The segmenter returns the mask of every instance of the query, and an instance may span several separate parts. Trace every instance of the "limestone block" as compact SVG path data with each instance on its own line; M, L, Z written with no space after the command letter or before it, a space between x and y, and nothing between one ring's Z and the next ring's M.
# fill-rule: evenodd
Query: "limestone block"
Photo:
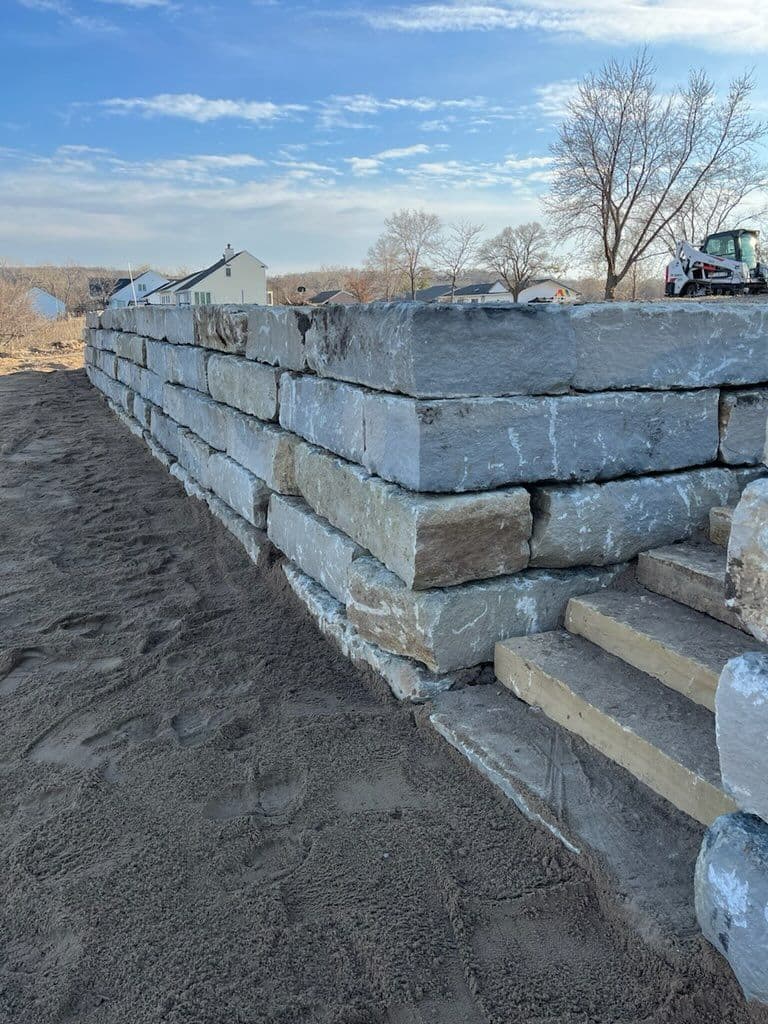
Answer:
M419 592L411 589L372 557L356 559L350 568L347 616L362 637L393 653L418 659L434 672L447 672L492 661L495 643L501 639L554 629L561 621L570 597L593 592L612 583L624 566L601 569L586 568L562 572L533 571L446 588Z
M115 352L115 342L118 332L107 330L93 330L89 332L89 339L92 346L97 349Z
M723 786L742 810L758 815L768 822L768 653L749 652L731 659L721 673L716 693L716 732Z
M99 313L94 311L86 311L85 322L86 330L92 329L97 330L100 326L100 320Z
M468 580L504 575L524 568L528 562L531 523L528 492L518 487L483 493L443 496L414 494L370 475L362 469L303 442L297 446L295 464L298 490L312 508L385 564L408 585L417 589L458 584Z
M733 513L728 548L726 580L726 596L728 606L735 611L748 630L763 643L768 643L768 478L763 478L749 483Z
M184 432L177 422L157 408L153 407L150 414L150 428L151 434L162 448L178 459L180 450L181 438Z
M145 343L145 339L139 335L123 332L116 332L113 336L113 348L117 355L140 366L146 366Z
M141 426L130 413L130 411L122 406L108 399L108 404L112 411L125 427L136 437L143 440L143 430Z
M707 830L696 865L694 889L697 918L704 936L728 961L748 1000L768 1005L768 838L768 826L759 819L745 814L737 813L720 816Z
M171 464L169 471L171 476L175 477L182 485L188 497L192 497L199 501L204 502L208 493L191 475L180 463L175 462Z
M204 498L212 515L219 520L232 535L241 543L252 562L258 566L262 565L265 561L271 546L263 529L254 526L237 514L224 502L214 494L206 491Z
M156 407L149 401L139 394L135 394L133 401L133 415L143 427L148 428L151 426L151 415L152 409Z
M300 442L296 436L271 423L266 423L256 418L219 405L219 409L224 410L226 418L226 451L229 456L266 482L271 489L284 494L297 494L294 465L294 452Z
M264 481L255 476L232 459L219 452L212 452L207 461L207 486L231 508L253 526L263 529L266 525L266 517L270 491Z
M125 409L128 409L128 393L129 389L122 383L113 379L94 366L88 368L88 376L92 384L110 400L115 404Z
M735 302L674 302L589 304L568 310L574 335L576 368L572 386L579 390L600 391L607 389L642 388L654 389L714 387L724 384L750 384L768 381L768 309L764 304Z
M247 310L235 305L209 305L193 307L194 331L194 343L205 348L242 355L245 353L248 333L247 328Z
M117 375L119 380L154 404L160 406L162 405L164 396L162 379L150 371L126 359L118 357L117 362Z
M270 500L268 520L268 536L277 549L281 551L307 575L318 582L338 601L346 603L348 595L348 580L349 568L355 559L365 554L362 548L326 520L314 513L302 499L274 494Z
M131 311L133 315L130 329L147 338L177 344L191 345L195 343L195 327L192 307L184 307L153 305L138 306Z
M359 387L309 375L283 374L280 387L280 422L282 426L311 442L357 463L363 463L365 452L364 408L366 392Z
M227 405L264 420L273 420L277 418L279 372L273 367L238 356L213 354L208 357L207 370L209 391L214 399Z
M589 481L701 465L715 460L718 446L717 390L685 392L631 392L549 397L479 398L427 401L369 392L365 394L365 467L374 473L417 491L461 491L483 489L513 483L558 480ZM338 450L318 437L317 443Z
M189 428L214 448L224 451L227 447L229 420L228 415L230 411L218 403L194 390L171 384L165 384L163 390L163 407L166 413L179 424Z
M209 461L215 450L193 432L183 428L179 430L178 461L204 488L211 490L209 468Z
M159 461L168 471L176 461L175 457L158 443L151 434L149 430L145 430L143 434L144 441L153 457Z
M118 332L134 332L135 323L133 309L126 307L118 308L106 308L100 315L100 324L103 329Z
M372 303L313 310L306 336L306 355L308 366L320 375L367 385L375 389L424 397L561 393L568 389L575 367L573 336L568 311L561 307L406 303Z
M768 388L756 388L745 390L722 390L720 400L720 440L719 455L722 462L733 464L761 464L763 460L766 438L766 426L768 422Z
M86 365L95 365L95 354L97 350L90 345L86 343L84 346L84 361Z
M111 351L104 349L92 349L92 355L91 362L103 372L114 379L117 379L118 360L116 355Z
M166 383L176 383L204 393L208 392L206 365L206 353L203 349L188 345L165 343L149 339L146 342L146 365Z
M669 544L687 537L707 526L710 508L734 502L739 492L739 482L736 474L725 468L713 467L668 474L570 486L545 486L532 490L533 530L531 541L531 565L551 567L610 564L632 558L640 551Z
M305 336L311 322L310 311L305 307L273 307L251 306L248 313L248 337L245 354L247 358L287 369L302 370L306 369Z

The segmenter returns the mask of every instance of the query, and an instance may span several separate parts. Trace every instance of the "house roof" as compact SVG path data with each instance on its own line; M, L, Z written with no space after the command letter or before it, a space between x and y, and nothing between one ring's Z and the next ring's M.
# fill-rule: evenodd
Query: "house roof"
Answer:
M567 289L575 294L579 294L578 290L569 285L564 283L552 277L543 277L531 281L528 287L547 283L551 283L559 287Z
M456 290L455 296L476 295L489 294L498 285L503 283L495 279L494 281L468 285ZM505 291L507 289L502 285Z
M251 256L266 269L266 264L245 250L241 250L228 259L221 258L213 264L202 270L194 272L183 278L174 280L162 286L154 291L156 292L167 291L185 291L190 289L199 284L212 274L223 267L227 263L244 254Z
M327 303L336 296L341 295L352 295L344 289L332 289L330 290L322 291L307 300L308 304L319 305Z
M415 291L415 299L418 301L432 301L450 293L452 287L448 284L439 284Z

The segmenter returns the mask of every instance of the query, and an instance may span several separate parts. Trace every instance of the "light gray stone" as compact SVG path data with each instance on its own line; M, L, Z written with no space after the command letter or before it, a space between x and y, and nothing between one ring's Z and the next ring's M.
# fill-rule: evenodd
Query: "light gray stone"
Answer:
M204 503L208 493L179 462L175 462L170 465L169 473L181 483L187 496L192 497Z
M99 313L95 311L86 311L85 322L86 330L92 329L97 330L100 326L100 320Z
M139 335L123 332L118 332L113 334L113 348L117 355L123 359L128 360L141 367L146 366L145 339Z
M144 430L144 440L150 452L165 468L169 470L176 460L174 456L160 445L151 434L149 430Z
M118 360L116 355L111 351L103 349L92 349L92 356L91 361L93 365L112 378L117 379Z
M207 362L208 385L211 396L216 400L241 411L264 420L273 420L277 418L278 404L278 389L279 371L273 367L238 356L211 354Z
M419 592L411 589L374 559L368 557L357 559L350 568L347 616L362 637L393 653L416 658L437 674L492 661L495 643L501 639L554 629L560 624L569 598L597 591L612 582L625 567L621 566L602 569L586 568L562 572L533 571L446 588Z
M247 358L287 369L302 370L306 368L305 336L311 322L310 311L307 307L273 307L251 306L248 313L248 339L245 353Z
M330 638L353 664L372 669L384 679L397 699L418 703L426 701L456 685L472 684L480 674L478 669L463 670L457 673L437 675L430 672L417 662L409 658L396 656L361 638L347 620L344 607L319 584L288 562L283 565L283 571L292 590L303 604L322 633Z
M763 643L768 643L768 478L763 478L749 483L733 513L728 548L726 578L726 591L727 605L736 612L747 629Z
M163 383L162 379L150 371L126 359L118 357L117 362L117 375L119 379L133 390L156 405L161 406L164 398Z
M127 331L135 333L135 313L133 309L125 307L113 308L108 307L100 313L100 324L102 329L119 332Z
M127 409L109 399L108 404L115 415L132 434L143 441L143 428Z
M417 589L458 584L467 580L497 576L518 571L528 563L528 541L531 525L528 492L518 487L485 493L443 496L414 494L366 473L363 469L302 442L296 449L295 467L297 489L314 510L383 562L408 585Z
M87 369L87 375L92 384L110 400L114 403L122 408L127 410L129 406L129 389L122 383L105 374L95 366L89 366Z
M135 394L133 401L133 415L144 428L149 428L151 425L151 415L152 409L156 407L149 401L139 394Z
M297 446L301 443L297 437L275 425L219 405L226 415L226 449L229 456L266 482L272 490L285 494L297 494L294 464L294 453Z
M406 303L374 303L314 309L306 336L307 365L319 375L364 384L378 390L400 392L418 397L456 397L472 395L499 395L560 393L567 390L575 369L573 338L568 311L561 307Z
M282 426L311 442L352 461L363 464L365 453L364 407L366 392L358 387L328 379L307 375L283 374L280 386L280 422Z
M210 489L230 507L252 525L261 529L265 528L268 503L271 492L264 482L227 456L219 452L212 452L207 462L207 474L206 483Z
M206 350L189 345L167 343L146 339L146 366L166 383L176 383L203 393L208 392L206 362Z
M207 305L193 308L194 330L194 343L205 348L241 355L245 353L247 338L247 310L242 307L234 305Z
M714 302L605 303L576 306L568 311L575 339L576 368L572 383L577 390L600 391L608 389L647 388L653 389L715 387L722 384L749 384L768 381L768 309L765 304L736 301Z
M126 328L147 338L177 344L191 345L195 343L195 329L193 309L188 306L184 307L155 305L138 306L131 311L130 327Z
M277 549L281 551L307 575L318 582L338 601L346 603L348 595L348 580L349 568L355 559L364 555L364 550L348 537L310 509L302 499L273 494L270 500L268 519L268 536Z
M723 786L742 810L759 816L768 822L768 655L755 652L749 652L730 660L721 673L716 693L716 732Z
M721 461L730 464L759 464L763 462L766 439L766 426L768 422L768 387L736 391L722 390L720 400L720 443L719 452Z
M696 914L704 936L728 961L748 1000L768 1006L768 848L768 826L760 819L744 814L729 814L717 818L707 831L697 860L694 883Z
M725 468L714 467L668 474L570 486L544 486L532 490L533 530L531 541L531 566L564 567L576 565L603 565L628 560L640 552L687 538L707 525L710 508L734 502L739 494L739 482L736 474Z
M210 490L209 461L215 450L190 430L182 428L179 431L178 460L185 469L205 488Z
M179 424L156 407L153 407L150 414L150 428L151 434L162 448L178 459L179 455L182 435L184 431Z
M162 405L166 413L179 424L190 429L214 448L223 451L227 449L230 410L196 391L178 385L166 384L163 389L163 400Z
M365 466L372 472L417 491L463 491L484 489L512 483L558 480L590 481L705 464L715 460L718 446L717 391L653 393L635 392L549 397L482 398L427 401L368 392L365 396ZM317 443L338 450L318 437Z
M244 548L250 559L259 568L265 563L271 547L267 537L263 530L255 527L233 511L229 506L214 494L206 491L204 498L211 512L240 543Z
M99 350L115 352L115 345L118 332L107 330L93 330L89 332L89 339L92 346Z

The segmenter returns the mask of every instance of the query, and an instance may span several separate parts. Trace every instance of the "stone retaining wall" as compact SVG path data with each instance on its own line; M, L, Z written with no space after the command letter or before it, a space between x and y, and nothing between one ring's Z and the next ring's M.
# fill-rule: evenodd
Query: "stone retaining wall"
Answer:
M683 538L705 525L711 507L734 504L760 461L768 395L768 310L762 305L729 301L571 307L435 306L407 303L327 308L142 307L107 311L88 320L86 358L88 376L124 420L193 495L203 500L259 560L269 540L288 558L286 577L317 619L351 656L382 671L398 695L419 699L479 672L497 639L556 627L569 597L608 586L639 551Z

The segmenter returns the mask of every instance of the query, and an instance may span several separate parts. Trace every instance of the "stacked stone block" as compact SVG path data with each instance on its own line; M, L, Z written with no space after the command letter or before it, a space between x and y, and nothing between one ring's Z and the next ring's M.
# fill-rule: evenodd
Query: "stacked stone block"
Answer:
M498 639L557 627L569 598L610 585L639 551L684 538L706 525L711 507L735 503L742 487L756 474L757 414L768 379L768 314L757 304L705 303L552 307L433 306L401 302L322 309L208 307L111 309L87 322L87 374L117 412L193 495L203 500L259 560L269 541L286 557L286 577L320 624L353 659L376 666L400 695L418 699L479 672Z

